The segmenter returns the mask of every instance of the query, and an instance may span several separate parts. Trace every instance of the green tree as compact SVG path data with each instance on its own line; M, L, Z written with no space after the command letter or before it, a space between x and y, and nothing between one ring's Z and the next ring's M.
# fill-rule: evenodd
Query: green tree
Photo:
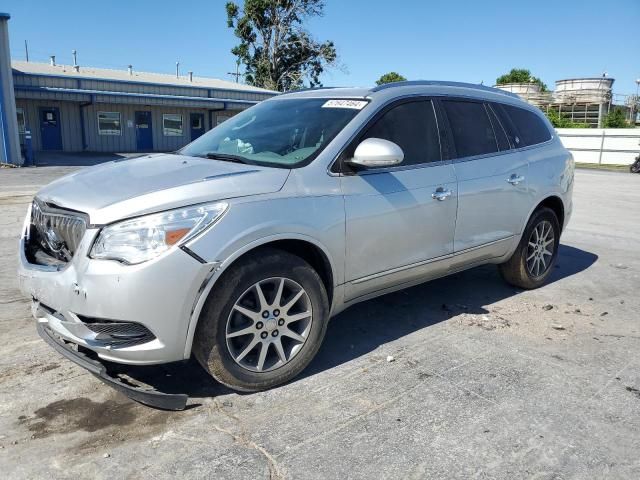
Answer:
M617 107L613 107L603 118L602 124L604 128L633 128L633 125L627 122L625 114L624 109Z
M242 8L232 1L226 4L228 27L233 29L239 43L231 51L245 66L245 78L248 84L279 91L285 91L302 87L306 80L311 87L321 85L319 78L326 67L335 66L337 57L334 45L331 41L319 42L314 40L304 26L306 19L323 15L324 4L323 0L245 0Z
M560 114L554 110L550 110L544 112L547 117L555 128L587 128L590 126L586 123L574 122L564 114Z
M510 83L532 83L540 86L540 90L544 92L547 91L547 87L545 83L540 79L536 77L532 76L530 70L526 69L521 69L513 68L509 73L502 75L496 79L496 84L499 85Z
M390 83L402 81L406 81L407 79L403 76L396 72L390 72L383 75L376 81L376 85L380 85Z

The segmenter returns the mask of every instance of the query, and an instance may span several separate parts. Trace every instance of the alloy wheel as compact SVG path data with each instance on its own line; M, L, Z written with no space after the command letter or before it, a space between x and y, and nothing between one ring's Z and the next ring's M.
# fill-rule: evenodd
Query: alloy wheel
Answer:
M536 225L532 232L528 242L526 261L527 272L534 277L539 277L547 272L551 265L555 244L555 233L552 225L548 220L543 220Z
M227 347L234 361L243 368L256 372L264 372L276 369L288 363L300 352L310 333L313 319L312 305L309 296L302 286L293 280L282 277L275 277L259 281L246 290L236 301L228 317L225 331Z

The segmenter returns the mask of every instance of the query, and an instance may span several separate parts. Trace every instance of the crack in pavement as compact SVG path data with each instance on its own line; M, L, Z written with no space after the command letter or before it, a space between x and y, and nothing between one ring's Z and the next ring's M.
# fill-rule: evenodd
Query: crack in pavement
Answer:
M279 464L270 452L260 445L249 439L245 433L237 434L228 429L222 427L214 423L211 423L214 429L222 433L229 435L237 444L254 450L258 452L266 459L269 472L269 480L284 480L286 477L283 467ZM218 413L222 414L237 424L240 424L240 419L234 415L228 412L214 399L210 413Z

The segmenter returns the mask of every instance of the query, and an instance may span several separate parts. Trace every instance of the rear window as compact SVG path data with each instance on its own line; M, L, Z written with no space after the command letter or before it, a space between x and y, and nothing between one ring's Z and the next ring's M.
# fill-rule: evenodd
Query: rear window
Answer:
M493 153L498 151L498 146L492 125L484 105L482 103L466 101L444 100L442 104L448 119L458 158Z
M534 113L528 110L508 105L500 105L513 123L515 128L517 137L515 143L516 147L521 147L539 144L547 141L551 139L551 133L542 119Z

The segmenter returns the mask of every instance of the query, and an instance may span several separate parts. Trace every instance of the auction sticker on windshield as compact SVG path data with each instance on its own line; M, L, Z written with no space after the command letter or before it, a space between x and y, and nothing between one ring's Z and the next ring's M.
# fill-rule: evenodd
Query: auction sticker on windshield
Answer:
M329 100L322 105L322 108L344 108L360 110L366 106L368 102L359 100L337 99Z

